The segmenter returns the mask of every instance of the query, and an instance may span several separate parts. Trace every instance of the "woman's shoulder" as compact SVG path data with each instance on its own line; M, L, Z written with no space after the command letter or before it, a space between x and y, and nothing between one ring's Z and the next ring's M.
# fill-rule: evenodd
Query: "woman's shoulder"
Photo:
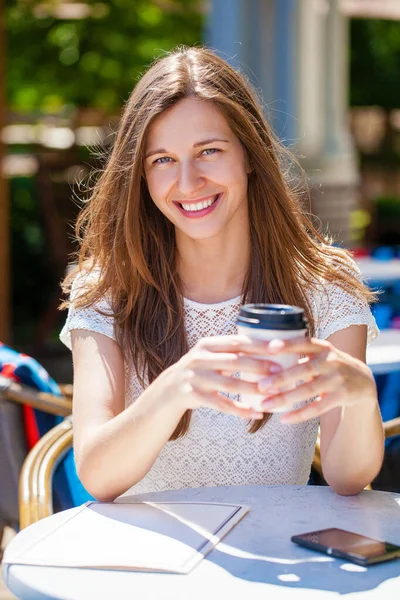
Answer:
M88 294L97 287L100 281L101 273L100 269L92 269L91 271L83 269L77 270L71 274L70 298L66 322L61 332L60 337L61 341L71 348L71 341L70 332L75 329L89 330L103 334L115 340L114 322L113 313L110 299L108 295L93 295L91 300Z
M355 260L348 252L336 249L330 258L325 273L317 277L305 287L305 293L311 309L315 323L315 336L324 339L337 331L353 325L368 325L368 343L376 337L378 330L369 306L372 295L363 281L362 274Z
M70 285L71 295L70 300L72 301L93 288L100 282L101 272L100 267L93 267L92 269L85 267L80 268L76 265L71 268L70 278L71 282Z

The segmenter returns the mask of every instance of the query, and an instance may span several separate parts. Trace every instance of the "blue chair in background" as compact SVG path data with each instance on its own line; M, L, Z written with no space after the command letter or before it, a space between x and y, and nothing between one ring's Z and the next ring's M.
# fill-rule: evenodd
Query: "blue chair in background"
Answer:
M72 448L72 425L70 417L72 406L71 399L65 396L57 384L37 361L0 343L0 542L5 525L10 526L16 530L28 524L19 510L22 490L26 489L27 481L22 486L22 478L24 471L32 462L32 457L43 458L43 443L50 439L58 429L71 430L71 443L62 462L51 469L51 487L53 491L49 499L49 513L77 506L92 498L83 487L77 475ZM23 405L33 407L39 435L39 440L30 452L27 441L23 410ZM36 514L40 502L37 497L34 502ZM39 477L43 478L43 469L47 464L43 462ZM37 485L34 489L36 495L41 493ZM31 473L28 480L35 486L37 482L33 483Z
M383 303L376 304L372 306L372 312L376 321L379 330L389 329L390 327L392 317L393 313L393 308L389 304Z
M372 252L372 257L378 260L386 261L394 259L396 256L396 251L394 247L390 246L382 246L375 248Z

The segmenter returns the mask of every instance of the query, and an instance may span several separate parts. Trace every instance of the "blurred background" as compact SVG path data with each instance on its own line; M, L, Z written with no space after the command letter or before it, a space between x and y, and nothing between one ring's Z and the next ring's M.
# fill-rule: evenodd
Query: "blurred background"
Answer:
M101 157L110 147L123 105L141 73L154 58L177 45L206 43L248 74L263 97L266 113L282 141L293 150L308 173L313 210L339 243L351 249L366 266L371 283L384 291L376 315L384 329L400 328L400 1L394 0L100 0L77 1L1 0L0 77L2 178L0 184L0 340L38 359L58 381L69 382L72 378L70 353L57 339L66 315L56 310L61 298L59 284L74 248L73 229L81 195L78 183L102 164ZM384 268L389 275L383 280L380 276Z

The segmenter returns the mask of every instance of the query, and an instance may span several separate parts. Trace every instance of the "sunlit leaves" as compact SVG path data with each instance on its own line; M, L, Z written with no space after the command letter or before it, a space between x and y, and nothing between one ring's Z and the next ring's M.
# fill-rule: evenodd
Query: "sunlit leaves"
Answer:
M149 26L153 27L160 24L163 18L163 14L162 10L158 7L149 3L139 7L137 12L138 16L139 23L145 26Z
M8 56L7 83L8 102L11 108L22 111L59 109L61 105L97 107L110 112L116 112L127 98L138 76L153 58L179 44L196 44L202 41L203 16L201 0L169 0L165 3L158 0L115 0L108 2L90 0L91 14L83 19L70 20L55 18L51 12L42 13L42 18L35 17L35 10L39 4L44 5L41 0L17 1L6 8Z
M360 106L377 105L387 108L400 108L399 84L400 80L400 21L392 21L359 19L351 21L351 104Z

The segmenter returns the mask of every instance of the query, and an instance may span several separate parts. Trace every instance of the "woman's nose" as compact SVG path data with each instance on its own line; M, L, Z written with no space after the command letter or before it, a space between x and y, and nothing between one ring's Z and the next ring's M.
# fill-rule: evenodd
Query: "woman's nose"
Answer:
M204 177L200 174L193 161L186 161L181 163L179 170L178 181L178 188L181 194L189 195L195 192L199 189L204 186Z

